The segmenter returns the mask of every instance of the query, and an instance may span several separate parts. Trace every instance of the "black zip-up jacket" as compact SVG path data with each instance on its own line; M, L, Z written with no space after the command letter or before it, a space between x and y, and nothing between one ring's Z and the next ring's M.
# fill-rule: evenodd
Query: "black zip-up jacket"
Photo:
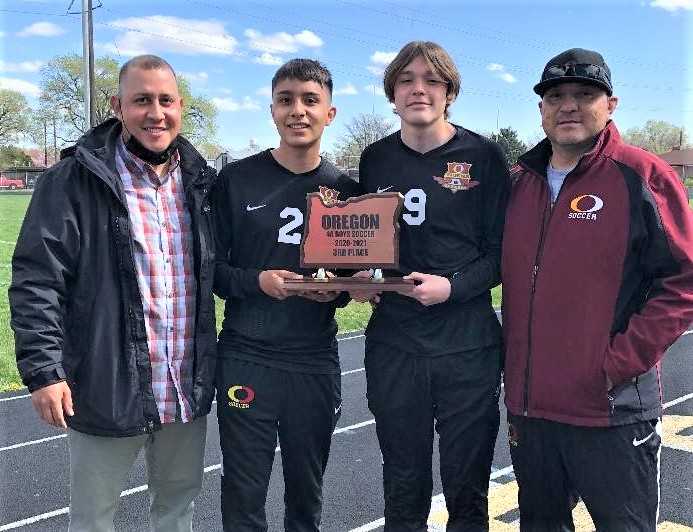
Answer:
M85 134L75 146L64 151L62 160L42 175L33 194L12 259L12 279L9 295L18 369L30 392L65 379L71 389L75 414L66 421L70 427L81 432L106 436L129 436L159 428L160 422L152 390L149 358L142 303L137 280L128 212L121 181L115 170L115 146L122 127L117 119L110 119ZM195 418L209 413L213 397L213 382L216 353L214 306L212 295L214 257L208 194L216 175L192 146L182 137L178 148L187 206L191 215L194 244L194 262L198 298L196 312L192 409Z
M552 208L546 170L552 148L547 139L520 158L512 173L513 187L506 217L502 264L503 296L503 329L505 340L505 398L508 412L580 426L614 426L661 417L660 360L666 350L693 321L693 217L682 183L671 167L654 155L623 143L613 122L608 123L597 139L596 144L567 176Z

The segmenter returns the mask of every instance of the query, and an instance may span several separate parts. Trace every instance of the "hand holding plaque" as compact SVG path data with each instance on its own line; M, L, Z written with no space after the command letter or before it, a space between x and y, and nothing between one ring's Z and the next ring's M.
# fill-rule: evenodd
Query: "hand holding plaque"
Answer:
M398 219L403 203L403 196L397 192L370 194L339 201L337 191L321 186L320 191L308 194L307 201L306 221L301 246L301 267L367 270L373 268L397 269L399 256L399 228ZM286 279L284 283L288 291L368 291L372 292L395 291L406 293L414 286L415 281L396 278L331 277L325 276L305 276L301 279Z

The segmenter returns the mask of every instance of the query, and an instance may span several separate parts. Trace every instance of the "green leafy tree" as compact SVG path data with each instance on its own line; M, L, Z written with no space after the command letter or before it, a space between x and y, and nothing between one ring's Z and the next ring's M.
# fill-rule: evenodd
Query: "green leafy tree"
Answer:
M32 166L32 159L24 151L14 146L2 146L0 149L0 168L19 167L25 167Z
M622 138L628 143L640 147L653 153L660 154L670 151L675 147L687 148L687 136L685 130L665 121L657 120L649 120L640 128L631 128L626 131Z
M73 54L53 58L42 70L41 88L42 92L40 98L42 108L51 110L58 118L58 139L63 144L73 142L88 129L84 114L84 96L82 84L83 63L80 55ZM216 134L216 110L212 102L207 98L192 94L189 82L180 76L178 80L179 91L185 103L183 114L182 133L194 143L211 142ZM115 59L108 57L95 59L95 105L96 123L100 123L113 116L109 99L118 92L118 75L120 66Z
M40 100L42 108L51 110L51 114L56 115L58 124L58 139L63 144L73 142L88 129L88 122L84 115L83 64L81 56L74 54L54 58L43 67L41 73L41 93ZM117 94L119 65L116 60L107 57L95 59L95 70L94 89L95 93L94 104L96 119L96 123L101 123L113 115L110 105L110 96Z
M183 114L182 135L195 144L208 143L212 143L217 131L216 119L217 111L211 100L205 97L193 95L188 81L182 77L178 77L178 87L180 95L184 102Z
M509 167L516 163L519 156L526 152L528 148L524 142L519 139L517 131L516 131L510 127L501 128L498 133L494 133L490 135L490 139L498 143L502 149Z
M28 123L29 108L25 97L20 93L12 90L4 89L0 89L0 146L6 146L17 140L25 134Z

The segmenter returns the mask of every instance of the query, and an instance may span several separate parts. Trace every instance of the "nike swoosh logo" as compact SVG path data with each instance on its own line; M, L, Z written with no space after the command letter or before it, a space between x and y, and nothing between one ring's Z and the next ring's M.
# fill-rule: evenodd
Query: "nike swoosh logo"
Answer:
M635 437L632 442L633 446L637 447L649 440L655 433L654 431L651 433L646 437L638 441Z
M255 206L252 206L248 204L246 207L246 211L250 212L261 208L266 207L266 204L259 205Z
M394 187L392 185L384 188L379 188L378 186L377 193L381 193L386 191Z
M335 415L337 415L341 409L342 404L341 406L341 404L335 408L334 411Z

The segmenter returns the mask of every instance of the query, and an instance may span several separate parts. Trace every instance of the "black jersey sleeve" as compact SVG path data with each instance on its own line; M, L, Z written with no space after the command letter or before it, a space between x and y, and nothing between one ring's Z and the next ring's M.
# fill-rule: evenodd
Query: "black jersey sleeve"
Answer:
M451 279L451 292L448 300L462 302L471 299L499 284L500 280L500 267L503 229L505 220L505 213L510 191L510 181L507 164L499 145L488 140L488 157L486 161L486 178L490 186L483 187L482 196L483 205L482 212L482 235L480 243L480 254L479 258Z
M239 268L232 265L230 261L230 254L233 244L233 205L230 183L233 166L229 165L223 169L216 182L212 195L216 253L213 292L222 299L237 298L241 299L260 294L259 277L261 269L245 268Z

